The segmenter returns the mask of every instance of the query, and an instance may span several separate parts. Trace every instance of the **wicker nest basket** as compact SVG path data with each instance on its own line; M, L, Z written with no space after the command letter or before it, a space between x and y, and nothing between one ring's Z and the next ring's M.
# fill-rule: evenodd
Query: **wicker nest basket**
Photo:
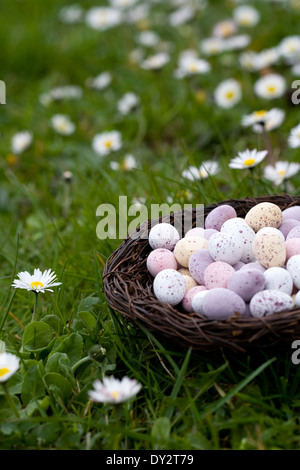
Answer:
M110 255L105 266L103 275L104 291L108 303L113 310L125 316L132 325L136 327L142 326L157 337L184 347L191 347L195 350L208 352L218 350L245 351L262 348L268 348L291 344L296 339L300 337L300 308L267 316L261 319L236 317L222 321L211 320L194 313L187 313L179 306L173 306L159 302L152 291L153 279L146 267L146 257L152 251L147 239L133 239L129 237ZM295 205L300 205L300 197L292 197L288 195L266 196L256 198L232 199L209 205L204 210L204 217L217 206L224 204L228 204L234 207L239 217L244 217L247 212L255 205L262 202L272 202L278 205L282 210ZM175 217L182 217L182 213L175 212L171 217L171 223L174 223ZM151 221L147 222L150 231Z

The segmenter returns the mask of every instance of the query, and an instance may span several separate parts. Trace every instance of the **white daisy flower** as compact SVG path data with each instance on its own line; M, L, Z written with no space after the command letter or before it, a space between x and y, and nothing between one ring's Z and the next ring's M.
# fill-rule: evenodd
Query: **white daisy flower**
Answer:
M100 134L95 135L92 141L92 146L95 152L101 156L105 156L115 151L119 150L122 146L122 137L120 131L107 131L109 132L104 132Z
M87 78L86 83L86 85L90 88L97 90L102 90L108 87L112 81L112 77L111 73L107 72L103 72L101 73L95 77L91 77Z
M119 163L115 161L111 161L109 164L110 168L114 171L116 171L120 169L120 165Z
M39 99L41 103L42 104L46 106L50 104L53 101L69 100L73 100L80 99L82 96L82 88L76 85L63 85L65 86L55 87L48 92L41 94Z
M62 135L70 135L75 132L76 127L74 123L70 120L69 116L62 114L55 114L51 119L51 125L54 130L58 133Z
M221 38L229 37L237 32L237 26L236 24L233 20L229 19L227 20L223 20L216 23L214 27L212 32L213 36Z
M121 169L125 171L129 171L135 168L136 168L137 164L136 158L131 154L126 154L123 161L121 165Z
M187 55L179 58L179 65L177 69L174 74L176 78L183 78L187 76L202 74L209 72L211 69L210 64L206 60L200 59L191 55Z
M300 124L297 125L297 126L291 129L288 139L288 143L289 147L293 148L297 148L300 147Z
M283 161L277 161L274 166L270 165L267 165L264 170L264 177L272 182L276 185L281 184L285 180L292 177L299 172L300 168L300 164L298 163Z
M135 6L127 11L126 14L126 21L130 23L137 23L140 21L147 20L149 15L149 6L146 4L142 4Z
M278 48L280 55L285 58L294 60L297 59L299 60L300 56L300 36L296 35L292 35L294 36L288 36L286 37L279 43Z
M153 47L157 45L159 43L160 39L159 35L156 32L147 30L149 31L141 31L137 37L137 42L142 45L146 47Z
M215 55L220 53L224 51L225 49L225 42L223 38L215 37L211 37L209 38L203 39L200 44L201 51L206 55L210 56L211 55Z
M3 353L0 353L0 383L4 383L5 382L13 375L18 371L19 367L20 360L16 355L5 352L1 352Z
M62 8L59 12L59 18L63 23L70 24L74 24L78 23L82 20L83 16L83 10L80 5L76 4L72 5L70 5Z
M240 101L242 95L240 83L236 79L231 78L223 81L218 85L214 92L214 98L217 105L222 108L231 108Z
M251 37L249 35L245 34L240 34L242 35L235 35L230 37L223 40L224 44L224 49L227 51L239 50L244 48L248 46L249 45L251 41Z
M243 116L242 121L242 125L246 127L251 126L255 132L262 133L265 128L266 131L270 131L277 128L281 125L285 118L285 111L281 109L277 108L273 108L270 110L262 110L256 111L248 115Z
M194 166L190 166L182 172L182 177L191 181L198 180L200 179L200 172L198 167Z
M165 64L169 62L170 58L169 54L166 52L162 52L155 54L147 58L140 64L141 68L142 68L146 70L157 70L162 68Z
M242 5L238 7L233 11L233 16L234 20L239 26L246 27L252 27L256 25L259 21L260 19L260 14L257 9L249 5Z
M93 7L88 10L85 19L87 25L93 29L103 31L120 24L122 20L122 14L120 10L115 8L105 7Z
M220 170L219 164L217 162L208 160L203 162L202 163L199 168L195 166L191 166L182 172L183 177L192 181L195 180L199 180L208 178L209 176L213 176L217 174Z
M118 101L117 106L118 110L122 115L126 115L138 107L140 100L138 96L134 93L132 92L128 92L124 94L124 96Z
M12 152L16 154L20 154L26 150L31 144L33 139L32 133L28 131L22 131L17 133L13 136L13 137L11 141L11 146Z
M168 19L171 26L175 27L183 24L188 22L194 17L195 13L195 9L190 5L184 5L172 13L170 14Z
M254 91L257 96L261 98L267 99L271 99L278 98L282 97L285 92L286 88L286 82L284 78L280 75L275 73L271 73L261 77L255 82L254 87Z
M110 0L110 3L112 7L121 9L125 9L130 7L134 5L139 1L137 0Z
M39 269L34 269L33 275L26 271L18 273L18 278L13 281L12 287L16 288L25 289L28 291L32 291L36 293L48 291L54 292L51 288L61 285L61 282L56 282L56 274L50 269L43 272Z
M247 149L245 151L239 152L238 151L238 156L230 160L229 167L233 169L240 169L251 168L263 161L263 160L266 156L268 152L267 150L259 151L255 149L251 150Z
M92 401L97 402L115 404L126 402L132 398L140 391L142 386L135 379L131 379L126 376L120 380L112 376L113 377L104 377L102 383L100 380L96 380L93 384L94 390L89 391L89 395Z

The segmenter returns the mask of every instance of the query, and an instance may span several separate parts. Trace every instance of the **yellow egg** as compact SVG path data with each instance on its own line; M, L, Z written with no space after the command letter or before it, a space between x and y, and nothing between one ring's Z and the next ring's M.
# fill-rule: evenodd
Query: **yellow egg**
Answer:
M198 286L197 282L190 276L185 274L183 274L183 278L185 279L186 285L186 289L187 291L192 288Z
M261 229L265 227L272 227L277 228L281 225L282 217L282 212L280 208L275 204L268 202L264 202L256 205L248 211L245 217L245 222L256 232Z
M188 266L189 260L193 253L201 249L207 249L208 245L208 241L206 239L199 237L186 237L178 241L174 249L174 254L177 261L180 265L187 268Z
M281 237L276 234L267 233L263 233L255 237L253 241L252 248L255 258L263 267L267 268L274 267L281 267L284 265L286 258L286 250L284 242Z

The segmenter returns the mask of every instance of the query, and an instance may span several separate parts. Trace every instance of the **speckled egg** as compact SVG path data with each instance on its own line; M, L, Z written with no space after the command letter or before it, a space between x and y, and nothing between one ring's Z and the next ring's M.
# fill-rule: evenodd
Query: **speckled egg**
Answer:
M221 232L223 232L227 233L231 231L233 229L231 228L240 227L241 225L245 225L248 226L244 218L237 217L226 220L224 223L223 223L220 229Z
M191 275L196 281L200 285L204 285L204 273L208 265L214 262L213 258L212 258L207 249L203 249L197 251L193 253L189 260L189 271Z
M204 235L205 229L200 227L196 227L191 229L186 232L185 237L189 237L191 236L196 237L200 237L204 238Z
M293 280L294 286L298 289L300 289L300 255L294 255L287 261L286 266L287 271L289 272Z
M288 234L286 238L286 240L288 240L292 238L300 238L300 226L295 226L297 227L292 228L290 232Z
M231 223L233 224L224 224L221 230L222 233L226 233L232 236L235 240L239 241L242 247L242 254L241 259L244 263L248 263L254 260L254 257L252 249L252 243L255 236L255 233L248 225L243 219L239 219L242 221L237 224ZM233 221L236 219L230 219Z
M235 270L236 271L240 270L242 267L246 266L246 264L244 262L240 261L239 262L233 265L233 267Z
M185 311L190 313L194 311L193 307L192 306L192 301L195 295L200 292L205 291L207 291L207 288L204 286L196 286L194 287L193 287L186 292L182 300L182 306Z
M173 253L169 250L163 248L159 248L152 251L148 256L146 261L146 265L149 272L154 277L161 271L165 269L172 269L177 270L177 262Z
M211 236L208 242L208 250L210 254L215 261L221 261L233 265L240 261L243 253L243 249L241 241L234 236L226 233L219 232Z
M288 208L283 210L282 213L282 218L283 220L288 219L295 219L299 221L300 221L300 206L292 206Z
M181 266L185 267L189 267L189 260L193 253L197 251L202 249L206 249L208 245L208 241L206 239L199 237L192 237L182 238L184 239L179 240L174 249L174 254L177 261Z
M208 292L210 292L206 289L204 289L200 292L197 292L196 295L193 296L192 301L192 311L198 314L199 314L203 315L202 304L203 304L203 300Z
M154 279L153 286L154 293L158 300L164 303L170 303L171 305L175 305L179 304L182 300L186 292L186 284L185 280L182 275L175 270L171 269L165 269L157 274Z
M272 227L265 227L256 232L256 234L257 236L263 234L275 234L279 236L284 242L285 240L285 238L283 234L279 229Z
M274 234L262 234L255 237L252 244L253 253L256 259L263 267L268 268L275 266L280 267L284 265L286 257L286 251L284 242L278 235Z
M148 239L150 245L152 249L163 248L173 250L180 238L179 232L175 227L170 224L166 223L158 223L151 228Z
M225 320L233 316L238 315L243 315L246 309L246 305L243 299L237 294L235 292L225 288L216 288L209 290L203 299L202 306L203 314L207 317L211 319L218 320Z
M227 288L233 291L241 297L242 297L245 302L249 302L254 295L265 288L265 282L264 273L258 270L253 269L247 270L246 269L235 273L228 281Z
M264 202L256 205L248 211L245 217L245 220L250 227L256 232L264 227L272 227L277 228L281 225L282 219L282 213L280 208L275 204L268 202Z
M281 224L279 228L285 238L286 238L290 231L295 227L300 226L300 221L299 221L295 219L284 219Z
M241 271L245 269L247 270L252 269L257 269L263 272L266 270L258 261L253 261L255 262L251 262L247 264L246 264L240 268Z
M191 276L187 275L184 274L183 277L186 283L186 289L187 291L194 287L196 287L198 285L197 283Z
M219 287L226 288L229 279L235 272L234 268L230 264L223 262L213 262L207 267L204 273L204 285L209 289L215 288Z
M290 295L276 290L272 290L266 289L254 295L250 302L250 309L252 316L260 318L264 316L289 310L294 307L293 301Z
M215 208L206 216L205 223L205 229L214 229L219 231L226 220L236 217L237 217L237 214L235 210L232 206L224 204L219 206Z
M204 232L204 238L208 240L209 240L209 239L214 233L218 233L218 231L214 229L205 229Z
M300 238L292 238L290 239L285 241L286 255L286 261L288 261L291 257L296 255L300 255Z
M285 292L286 294L291 295L293 290L293 282L292 278L290 274L286 269L279 267L272 267L268 269L263 273L265 280L265 288L269 290L276 290L281 292Z

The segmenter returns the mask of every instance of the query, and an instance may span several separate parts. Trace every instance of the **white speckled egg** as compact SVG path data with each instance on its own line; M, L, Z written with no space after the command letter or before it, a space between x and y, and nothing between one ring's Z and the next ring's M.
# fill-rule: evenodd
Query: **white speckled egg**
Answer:
M199 292L198 292L193 296L192 301L192 311L199 314L203 315L202 304L203 304L203 300L206 295L208 292L208 290L207 289L203 289Z
M277 228L281 225L282 217L282 213L280 208L275 204L268 202L264 202L256 205L248 211L245 217L245 220L250 227L256 232L264 227L273 227Z
M191 237L183 238L178 241L174 249L174 254L177 261L180 265L187 268L189 264L189 260L193 253L197 251L202 249L206 249L208 245L208 241L205 239L200 237L196 237L190 236Z
M266 290L261 291L254 295L250 302L250 309L252 316L260 318L264 316L289 310L293 308L294 304L291 296L283 292L275 290Z
M286 251L284 241L278 235L274 234L266 234L256 235L252 244L252 248L255 258L263 267L268 268L275 266L281 267L284 265L286 258Z
M178 230L172 225L167 223L158 223L151 228L148 239L150 245L153 249L162 248L173 250L177 242L179 241L180 237Z
M211 319L218 320L225 320L233 316L238 315L243 315L246 309L246 305L243 299L239 295L232 291L228 289L224 288L216 288L208 291L206 295L204 296L202 304L202 308L203 314L207 317Z
M211 236L208 242L208 250L212 258L216 261L221 261L233 265L240 261L243 253L242 241L234 236L230 234L220 232Z
M224 204L219 206L215 208L206 216L205 223L205 229L214 229L219 231L226 220L236 217L237 217L237 214L235 210L232 206Z
M171 305L175 305L179 304L182 300L186 292L186 282L183 276L175 270L171 269L166 269L159 272L154 279L153 286L154 293L158 300L164 303L170 303Z
M244 218L237 217L226 220L225 222L224 222L220 229L221 232L225 232L226 233L230 232L232 228L242 226L240 225L244 225L248 226Z
M242 246L242 251L241 262L248 263L254 260L254 257L252 249L252 243L255 236L255 233L248 225L243 219L239 219L242 221L235 225L234 223L226 225L226 222L223 226L223 230L220 231L231 235L235 239L239 241ZM228 222L236 220L232 219Z
M289 272L293 280L293 282L296 288L300 289L300 255L294 255L287 261L286 266L287 271Z
M268 269L263 273L265 280L265 289L272 290L276 290L281 292L285 292L286 294L291 295L293 290L293 282L292 278L290 274L286 269L279 267L272 267Z

